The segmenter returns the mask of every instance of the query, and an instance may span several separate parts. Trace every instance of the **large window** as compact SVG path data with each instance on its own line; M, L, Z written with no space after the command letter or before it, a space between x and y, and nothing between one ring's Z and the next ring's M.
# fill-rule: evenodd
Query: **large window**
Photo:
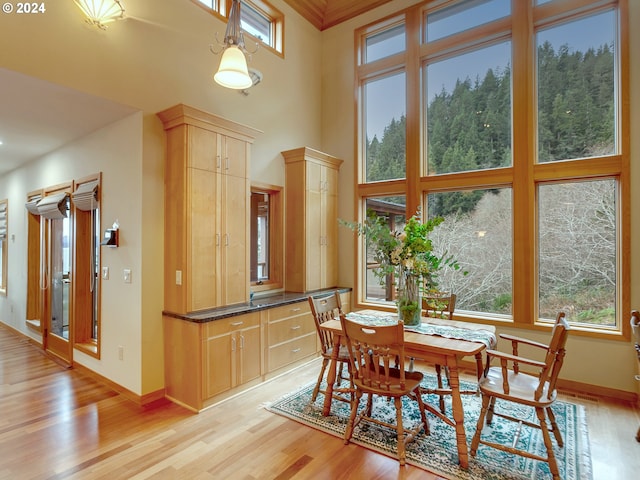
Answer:
M628 275L628 192L629 151L627 102L628 80L619 74L625 71L624 9L627 0L566 2L562 0L461 0L440 6L427 2L355 32L359 51L356 78L359 94L358 176L359 222L370 209L382 212L398 226L421 206L428 216L443 216L445 220L433 233L435 249L455 255L468 276L446 272L439 278L441 290L451 290L458 295L456 317L507 322L522 326L547 325L563 310L576 329L627 334L624 312L629 310L629 287L621 281ZM370 273L372 266L364 242L359 248L358 305L393 306L393 278L380 287Z

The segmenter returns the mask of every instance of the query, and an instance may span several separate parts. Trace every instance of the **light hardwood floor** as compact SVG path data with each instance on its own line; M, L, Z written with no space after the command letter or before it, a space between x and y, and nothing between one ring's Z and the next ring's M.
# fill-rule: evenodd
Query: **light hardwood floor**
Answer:
M439 478L412 466L400 467L397 461L352 444L344 446L342 440L268 412L263 406L302 384L314 380L320 366L317 361L198 414L163 400L142 408L93 379L73 370L66 370L50 360L35 346L13 332L0 327L0 479L218 479L336 479L345 478L434 480ZM640 467L640 444L634 439L640 420L638 410L631 405L615 401L582 397L571 399L586 406L595 480L626 479L638 478Z

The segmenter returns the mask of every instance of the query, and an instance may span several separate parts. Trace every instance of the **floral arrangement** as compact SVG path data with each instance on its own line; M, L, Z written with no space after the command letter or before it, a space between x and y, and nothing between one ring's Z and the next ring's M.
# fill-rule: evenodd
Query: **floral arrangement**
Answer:
M366 220L362 223L339 221L367 239L367 247L373 251L375 262L379 265L373 270L383 286L389 274L394 274L398 291L397 300L398 309L406 324L419 319L420 305L420 291L432 292L437 290L437 276L439 271L445 267L449 267L458 270L460 266L453 256L444 255L438 256L433 253L432 242L428 235L445 220L441 217L435 217L423 223L421 219L421 209L409 219L401 232L393 231L389 228L386 217L379 216L372 212L368 212Z

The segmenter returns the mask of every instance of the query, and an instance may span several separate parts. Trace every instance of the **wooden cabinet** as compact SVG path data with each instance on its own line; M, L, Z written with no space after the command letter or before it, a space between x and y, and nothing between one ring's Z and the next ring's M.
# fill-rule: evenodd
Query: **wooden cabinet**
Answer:
M224 396L224 394L253 381L260 382L265 371L264 365L263 332L260 312L254 312L205 323L192 322L166 315L163 318L165 365L165 395L171 400L195 411L199 411L211 404L214 398Z
M250 184L248 179L250 147L258 131L251 128L184 105L178 105L157 114L164 124L167 137L167 148L165 168L165 310L177 313L185 313L249 301L249 242Z
M207 399L257 378L261 376L261 355L260 316L258 312L244 315L237 316L208 323L203 326L203 400Z
M282 152L285 162L286 230L286 246L285 285L287 290L302 292L334 287L337 283L338 173L342 160L309 148L305 147Z
M308 302L304 301L267 310L268 317L266 337L267 337L267 366L269 373L317 353L317 333Z

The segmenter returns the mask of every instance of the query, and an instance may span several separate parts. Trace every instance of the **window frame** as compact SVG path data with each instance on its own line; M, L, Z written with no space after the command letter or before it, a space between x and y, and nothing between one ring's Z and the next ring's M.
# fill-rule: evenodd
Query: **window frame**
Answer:
M95 230L102 231L101 212L102 173L99 173L74 181L73 186L74 193L80 185L94 181L98 181L97 198L97 208L92 211L97 213L84 212L75 207L72 200L74 222L73 226L74 238L73 268L74 280L74 300L73 304L74 316L74 348L88 355L99 359L101 355L101 307L102 285L101 265L102 259L100 242ZM87 268L91 269L92 265L82 260L93 248L100 252L97 261L96 282L95 286L98 290L96 300L92 295L85 295L81 289L80 278L86 278ZM92 334L94 319L96 323L96 334L95 339ZM93 253L89 257L94 260Z
M467 189L510 187L513 193L513 318L501 318L497 315L455 312L458 319L536 330L549 330L548 322L538 321L536 193L539 184L554 181L579 181L593 179L615 178L617 182L617 212L620 224L617 243L616 327L604 329L582 324L572 324L577 335L626 341L630 338L630 328L624 314L630 310L630 265L622 260L630 254L630 158L628 28L628 0L586 0L579 2L552 1L541 5L516 0L512 0L509 16L427 43L423 27L428 12L450 6L452 2L433 6L433 2L423 2L356 30L355 35L355 77L357 140L355 149L356 169L355 191L357 221L364 221L365 214L364 205L368 197L397 194L406 195L408 217L420 207L425 208L426 194ZM535 36L538 29L575 20L610 9L615 9L617 23L616 40L615 89L617 153L585 160L567 160L547 164L537 163L537 68ZM505 40L511 41L512 118L511 123L512 165L483 171L464 172L426 176L426 88L422 72L428 63ZM365 183L363 95L362 90L366 80L395 69L405 69L407 77L407 158L407 179ZM405 19L407 44L405 52L367 63L363 53L367 37L398 21ZM392 312L393 306L368 303L364 291L362 242L355 238L357 266L355 306L363 308L388 308Z
M270 271L268 280L250 282L251 292L261 292L280 289L283 287L284 241L284 223L283 214L284 210L283 197L283 188L279 186L257 182L251 182L251 193L264 193L269 195L269 263ZM253 238L253 232L250 232L251 238Z

